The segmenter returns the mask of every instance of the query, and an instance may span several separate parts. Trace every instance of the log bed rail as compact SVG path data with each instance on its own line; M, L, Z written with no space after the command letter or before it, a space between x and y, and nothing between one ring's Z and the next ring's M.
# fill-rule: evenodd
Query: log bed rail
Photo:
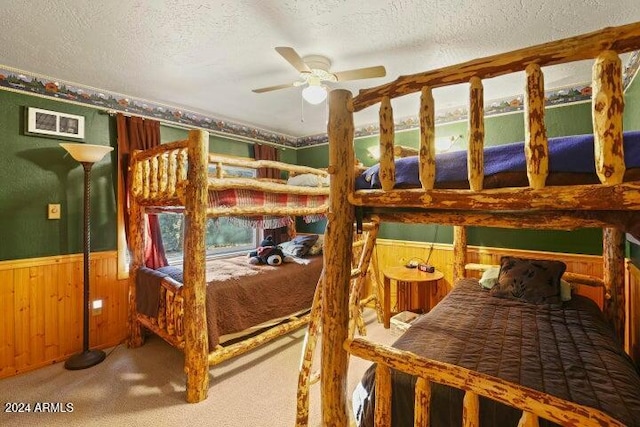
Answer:
M141 313L137 313L137 319L140 324L169 343L174 347L183 351L185 346L184 331L184 299L181 285L169 278L165 278L161 281L159 310L156 317L151 317ZM311 317L311 312L304 312L289 317L272 326L265 326L252 334L251 338L240 340L235 340L230 344L219 344L208 356L208 366L214 366L234 357L247 352L275 338L286 334L308 324Z
M624 274L624 227L619 218L634 215L640 210L640 181L622 182L625 170L622 137L623 94L621 64L618 54L640 49L640 22L513 51L423 73L400 77L389 84L362 90L355 97L347 90L333 90L329 96L329 171L331 175L329 218L325 236L325 272L322 321L323 335L321 381L322 425L349 426L346 379L348 356L352 354L378 363L376 401L376 426L390 426L390 368L418 376L416 426L428 426L428 401L430 382L441 382L467 391L464 401L464 426L478 426L479 395L517 407L524 412L519 426L537 426L539 416L566 425L621 425L617 421L600 412L532 390L460 368L421 358L411 353L348 337L348 311L349 267L344 261L351 258L350 238L353 228L354 206L365 207L367 214L377 215L381 220L411 223L441 223L454 225L454 279L463 276L466 262L466 224L502 227L572 229L580 227L603 227L603 282L606 295L604 312L620 337L624 335L625 311ZM601 184L547 187L545 183L548 172L548 149L544 116L544 85L541 67L585 59L594 59L592 93L595 163ZM525 70L525 154L529 187L483 189L484 112L482 80ZM432 92L433 88L469 82L468 190L435 189L435 110ZM394 126L391 99L421 91L419 163L421 189L395 189ZM354 113L380 103L380 179L382 188L378 190L354 190Z
M622 143L622 114L624 106L620 54L640 48L640 22L620 27L609 28L588 34L476 60L428 72L400 77L391 83L370 89L365 89L348 101L347 114L351 114L376 103L380 103L380 170L381 190L361 190L349 193L349 202L356 206L480 210L555 210L559 209L594 210L610 210L612 205L621 210L640 210L640 182L622 183L625 170ZM596 171L603 185L597 186L590 185L545 187L545 181L548 174L548 149L544 116L544 80L541 67L574 61L593 58L593 116ZM515 188L483 189L484 112L482 79L513 73L525 70L525 151L529 188ZM469 99L468 177L470 190L434 189L435 177L435 110L432 88L469 82L470 88ZM394 123L391 99L421 91L419 113L421 130L419 156L421 189L393 190L395 176L394 155Z
M414 425L425 427L429 425L429 412L431 383L438 383L465 391L463 402L463 426L480 426L480 413L479 395L495 401L514 407L523 412L518 427L538 427L538 418L543 418L562 425L575 426L622 426L624 425L603 412L507 381L454 365L425 358L408 351L399 350L389 346L373 343L363 338L356 338L345 342L344 349L353 355L377 363L376 371L375 422L376 427L391 427L391 368L417 377L415 395Z
M132 194L142 206L185 206L185 188L188 184L187 173L187 156L189 139L164 144L149 150L134 152L132 158L131 175L134 182ZM207 160L209 168L207 186L208 190L217 191L233 189L263 191L271 193L282 193L302 195L328 195L327 187L306 187L287 185L284 180L262 179L225 176L223 166L234 166L250 169L270 168L289 174L311 174L326 178L328 172L320 169L295 165L277 161L253 160L209 154ZM237 208L216 208L207 210L207 217L215 217L241 215L255 215L265 213L262 206ZM287 215L318 214L326 211L326 206L311 208L288 207L268 212L272 215Z

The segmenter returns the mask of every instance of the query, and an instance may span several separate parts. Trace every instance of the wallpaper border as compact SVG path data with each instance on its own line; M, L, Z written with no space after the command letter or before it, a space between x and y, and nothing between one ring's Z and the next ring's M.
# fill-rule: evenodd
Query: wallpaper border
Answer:
M294 148L303 148L328 142L326 133L301 137L295 137L220 118L194 112L181 108L131 97L121 94L81 85L0 65L0 89L29 94L87 106L112 112L118 112L161 120L161 121L185 126L202 128L226 136L249 140L254 142L267 143ZM591 87L589 82L545 91L546 106L555 106L591 100ZM486 102L485 109L485 116L506 114L523 111L523 95L519 94ZM468 116L468 108L461 106L436 111L436 125L466 120ZM640 68L640 51L634 51L623 71L623 86L626 91ZM419 128L419 120L417 116L399 118L395 124L396 131ZM379 134L379 124L369 124L355 129L355 137L361 137Z

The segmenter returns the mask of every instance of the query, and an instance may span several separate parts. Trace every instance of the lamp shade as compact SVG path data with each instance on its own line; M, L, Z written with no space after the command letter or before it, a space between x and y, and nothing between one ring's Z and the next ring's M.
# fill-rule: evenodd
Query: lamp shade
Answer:
M319 85L310 85L302 90L302 97L308 102L315 105L320 103L325 100L327 96L327 92L325 88Z
M59 145L67 151L75 160L79 162L94 163L100 160L109 152L113 150L113 147L100 145L77 143L60 143Z

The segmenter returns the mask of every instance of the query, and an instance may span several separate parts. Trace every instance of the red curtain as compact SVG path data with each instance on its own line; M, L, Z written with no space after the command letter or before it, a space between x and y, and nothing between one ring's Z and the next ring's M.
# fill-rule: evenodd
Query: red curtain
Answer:
M279 161L279 153L276 148L272 146L262 145L254 145L254 158L257 160L264 160ZM259 168L257 172L259 178L265 178L280 179L280 170L273 168Z
M120 201L124 207L125 232L128 241L129 227L129 206L128 181L129 153L133 150L141 150L151 148L160 145L160 124L157 120L144 119L137 117L126 117L118 112L117 117L117 130L119 158L124 186L124 192L120 196ZM147 214L145 224L146 235L145 240L145 265L150 268L158 268L168 265L165 254L157 214Z
M275 147L262 144L260 145L256 144L254 147L254 158L257 160L266 160L279 161L279 150ZM276 229L263 229L263 236L266 237L271 236L273 240L276 244L281 243L290 239L288 226L284 226ZM258 168L257 173L259 178L281 179L280 170L273 168Z

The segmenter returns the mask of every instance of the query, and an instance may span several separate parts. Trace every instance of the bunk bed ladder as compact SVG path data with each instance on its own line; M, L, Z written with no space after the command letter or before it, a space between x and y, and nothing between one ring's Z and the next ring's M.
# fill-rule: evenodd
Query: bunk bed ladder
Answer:
M351 277L349 293L349 306L351 310L349 318L349 337L354 338L356 327L360 335L366 335L366 329L362 309L364 305L374 303L378 321L382 320L382 315L379 297L379 287L375 274L368 275L380 223L376 218L370 222L363 224L363 233L354 235ZM312 371L316 344L321 332L322 291L324 284L324 269L314 295L309 323L304 341L298 382L296 427L308 426L309 404L309 387L320 381L320 371ZM359 298L367 276L370 276L372 293L364 298Z

